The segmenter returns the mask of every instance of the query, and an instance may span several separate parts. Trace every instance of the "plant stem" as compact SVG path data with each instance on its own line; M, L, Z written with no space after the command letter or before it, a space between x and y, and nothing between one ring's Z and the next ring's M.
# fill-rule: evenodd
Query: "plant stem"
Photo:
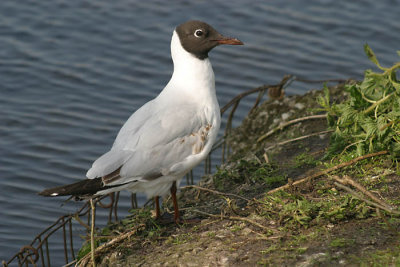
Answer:
M90 203L92 212L91 221L91 236L90 234L91 242L91 254L92 266L95 267L96 267L95 258L95 244L94 237L95 219L95 206L93 200L94 199L90 199Z
M367 109L363 111L364 114L368 114L370 112L375 109L375 107L386 101L388 99L393 95L394 95L395 92L392 92L392 93L386 96L378 101L377 101L373 104Z
M391 67L386 69L384 73L381 75L386 75L390 72L391 72L396 69L399 68L400 68L400 62L397 63Z
M315 119L323 119L327 117L327 114L323 114L319 115L313 115L305 117L295 119L282 124L275 128L271 130L262 136L257 139L257 142L261 142L262 141L276 132L281 130L284 128L293 124L302 122L306 120Z
M382 131L386 129L386 128L394 124L395 120L394 120L392 121L391 121L383 126L378 130Z
M271 190L267 192L267 194L271 194L281 190L287 189L298 184L306 182L323 175L325 175L333 171L352 165L361 160L376 156L384 155L389 153L389 152L385 150L383 151L377 152L365 155L358 157L346 162L337 165L327 169L318 172L304 178L296 181L292 183L287 184Z

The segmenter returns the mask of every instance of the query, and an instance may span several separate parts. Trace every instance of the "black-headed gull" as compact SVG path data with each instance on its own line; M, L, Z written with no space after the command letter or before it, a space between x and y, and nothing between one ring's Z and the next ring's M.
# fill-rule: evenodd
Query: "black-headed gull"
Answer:
M70 195L80 198L89 198L126 189L132 192L144 192L148 198L155 197L156 205L156 217L160 216L158 200L170 191L174 206L174 221L179 223L179 212L176 197L177 183L194 167L207 157L216 139L220 125L220 108L216 97L214 73L208 55L209 51L215 47L222 44L235 45L243 45L238 39L225 37L208 24L200 21L189 21L180 25L174 30L171 43L171 53L174 66L174 72L169 82L158 96L145 104L134 113L130 117L120 130L111 149L95 161L87 173L88 179L72 184L44 190L38 194L46 196L61 196Z

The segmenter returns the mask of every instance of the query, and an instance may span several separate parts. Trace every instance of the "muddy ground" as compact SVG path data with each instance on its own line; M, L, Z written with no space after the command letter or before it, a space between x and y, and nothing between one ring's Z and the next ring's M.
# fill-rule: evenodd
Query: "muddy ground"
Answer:
M125 232L137 229L136 233L96 255L98 266L338 266L400 266L400 244L399 240L400 220L399 212L400 198L400 167L396 160L387 155L371 157L299 184L290 186L285 190L269 194L270 190L306 177L355 158L354 154L348 152L329 158L325 157L331 133L321 133L302 140L281 145L277 143L298 137L327 130L326 119L311 119L291 125L261 141L257 141L263 134L287 121L321 113L315 99L322 92L314 90L302 96L285 97L281 100L270 100L263 103L249 114L241 126L231 132L228 139L230 154L226 163L219 167L216 173L203 177L198 186L180 190L179 203L184 219L200 219L196 222L181 225L163 224L153 219L150 207L133 210L132 214L117 224L98 230L99 241L105 243ZM346 175L393 208L393 212L380 209L338 186L334 179L335 174L339 179ZM332 101L343 101L346 95L342 84L330 88ZM165 212L172 209L171 201L167 199L163 204ZM364 195L354 187L346 185L358 194Z

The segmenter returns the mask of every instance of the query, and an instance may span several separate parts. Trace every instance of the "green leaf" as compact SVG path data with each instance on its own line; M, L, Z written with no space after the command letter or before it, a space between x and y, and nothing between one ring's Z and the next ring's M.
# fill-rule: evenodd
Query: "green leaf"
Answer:
M400 109L398 110L394 110L388 113L387 116L389 118L392 120L398 120L400 117Z
M371 138L378 130L377 123L373 120L370 118L366 118L362 121L361 125L365 132L366 132L366 136L367 138Z
M358 143L356 146L356 150L357 156L361 156L365 154L364 145L363 143Z
M400 50L398 50L397 53L400 57Z
M372 62L378 66L379 66L379 63L376 57L376 56L372 50L369 46L370 45L366 44L364 46L364 50L367 56Z
M82 246L78 253L77 258L78 260L81 259L91 251L91 244L92 243L88 242Z
M381 138L387 133L388 129L386 126L388 122L386 118L382 116L379 116L377 122L377 134L379 138Z
M360 90L362 85L358 85L358 84L347 88L347 89L350 94L350 106L354 107L356 109L363 109L370 105L369 104L369 103L363 99L361 92L361 90Z
M400 82L397 80L396 73L394 70L390 75L389 78L389 80L394 88L399 92L400 92Z
M397 157L399 157L400 155L400 144L398 143L392 143L392 144L389 150L390 150L390 151L392 155L392 156Z

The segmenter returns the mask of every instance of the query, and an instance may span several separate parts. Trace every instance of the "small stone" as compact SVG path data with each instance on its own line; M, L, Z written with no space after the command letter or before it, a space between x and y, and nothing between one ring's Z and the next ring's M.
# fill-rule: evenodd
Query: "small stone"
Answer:
M242 235L247 236L251 233L252 233L252 230L251 229L246 227L247 228L242 229L241 233L242 231Z
M281 115L282 119L282 120L286 120L290 117L290 113L284 113Z
M193 249L192 254L196 255L200 252L203 251L203 248L199 247L197 247Z
M301 103L297 103L293 106L296 108L300 110L304 109L305 105Z
M327 135L326 134L322 134L320 135L319 136L320 139L325 139Z
M223 266L227 266L228 261L228 257L224 256L223 256L219 259L218 263Z
M180 257L181 256L177 253L175 254L170 255L170 259L171 258L175 259Z

